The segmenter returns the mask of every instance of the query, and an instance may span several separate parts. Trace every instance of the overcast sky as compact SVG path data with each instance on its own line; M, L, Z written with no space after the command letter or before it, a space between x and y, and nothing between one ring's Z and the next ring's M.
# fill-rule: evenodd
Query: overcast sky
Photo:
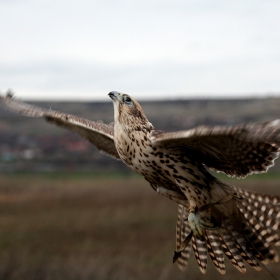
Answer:
M280 94L280 0L239 0L233 1L219 0L101 0L0 0L0 34L1 38L0 51L0 88L2 92L10 88L16 92L17 96L26 99L64 99L87 100L108 100L108 92L114 90L125 92L139 99L163 99L176 97L185 98L191 97L216 96L273 95Z

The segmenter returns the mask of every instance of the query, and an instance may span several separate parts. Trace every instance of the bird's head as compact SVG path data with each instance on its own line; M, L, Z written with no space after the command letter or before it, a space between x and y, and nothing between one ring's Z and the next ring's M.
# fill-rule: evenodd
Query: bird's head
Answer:
M115 91L109 92L109 97L113 100L114 108L114 119L115 123L121 124L126 130L131 131L135 129L140 129L144 127L149 128L147 127L152 127L140 105L137 101L130 96L126 94Z

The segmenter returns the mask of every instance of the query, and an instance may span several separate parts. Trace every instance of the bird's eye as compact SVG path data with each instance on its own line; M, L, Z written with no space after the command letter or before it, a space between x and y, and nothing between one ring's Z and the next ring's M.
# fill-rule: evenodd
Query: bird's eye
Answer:
M125 96L124 95L123 100L126 104L130 104L129 105L133 103L130 97L129 96Z

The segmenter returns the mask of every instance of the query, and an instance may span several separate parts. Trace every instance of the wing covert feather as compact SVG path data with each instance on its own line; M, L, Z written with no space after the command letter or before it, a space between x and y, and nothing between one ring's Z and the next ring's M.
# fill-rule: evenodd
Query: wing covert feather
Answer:
M249 174L266 172L268 168L274 164L274 160L279 156L280 144L280 120L263 123L252 123L233 126L199 126L190 130L174 132L167 132L155 131L150 138L154 146L161 146L167 149L171 152L176 151L203 163L210 168L217 171L221 171L230 176L244 177Z
M44 109L42 108L24 103L15 99L9 94L5 97L0 95L0 105L4 108L15 113L25 116L32 117L41 117L49 122L77 133L82 137L89 141L98 149L103 153L112 157L116 159L120 159L114 143L114 130L113 125L107 125L100 121L95 122L90 120L73 115L51 110Z

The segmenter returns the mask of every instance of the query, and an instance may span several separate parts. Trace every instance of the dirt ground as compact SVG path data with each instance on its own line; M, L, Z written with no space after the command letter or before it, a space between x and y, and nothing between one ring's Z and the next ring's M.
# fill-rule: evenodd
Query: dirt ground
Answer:
M0 175L0 279L14 280L21 279L35 280L40 279L81 279L85 280L90 279L202 279L235 279L273 279L267 271L257 272L248 267L247 272L244 276L227 262L227 276L221 276L209 261L207 275L202 275L192 255L187 272L181 272L172 261L173 252L175 247L175 229L177 210L177 205L165 198L155 193L143 179L138 177L126 177L105 178L101 176L87 175L74 176L70 174L51 176L31 174L14 175ZM279 178L267 180L262 179L236 180L234 184L258 191L280 194ZM268 269L279 279L280 275L280 263L268 265Z

